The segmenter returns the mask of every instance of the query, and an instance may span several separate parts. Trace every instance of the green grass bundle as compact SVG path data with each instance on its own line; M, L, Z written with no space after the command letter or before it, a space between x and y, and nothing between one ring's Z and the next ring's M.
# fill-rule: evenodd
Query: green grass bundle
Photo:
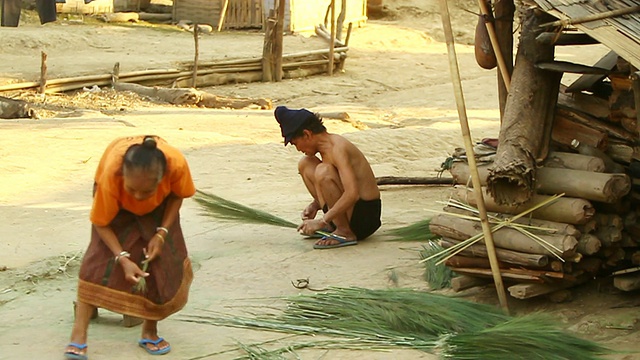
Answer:
M599 355L611 353L611 351L593 342L579 338L575 336L559 330L549 317L538 314L533 314L514 318L505 322L476 332L445 335L442 339L440 353L441 357L462 360L501 360L505 359L514 360L591 360L600 359Z
M330 348L358 349L365 350L399 348L411 348L440 355L444 358L464 360L469 359L493 360L498 359L547 359L551 360L596 359L598 355L607 352L603 347L559 330L553 323L536 316L514 318L504 314L498 308L432 293L403 289L372 290L360 288L331 288L324 292L285 298L287 305L284 311L250 317L234 317L222 315L204 315L186 317L181 320L205 324L267 330L302 335L323 335L332 340ZM317 348L329 348L328 344L318 344Z
M432 290L438 290L451 287L451 279L455 276L452 270L444 264L438 264L437 259L431 259L424 262L425 268L424 277ZM430 240L426 245L423 245L423 250L420 251L420 259L426 259L444 250L440 245Z
M231 201L212 194L198 190L193 198L202 208L204 214L210 216L220 219L225 220L256 224L266 224L291 228L297 228L296 224L287 220L260 210L254 209L236 202Z
M422 241L431 240L439 238L439 236L435 234L432 234L429 228L430 219L426 219L410 225L390 230L389 233L394 237L391 241Z

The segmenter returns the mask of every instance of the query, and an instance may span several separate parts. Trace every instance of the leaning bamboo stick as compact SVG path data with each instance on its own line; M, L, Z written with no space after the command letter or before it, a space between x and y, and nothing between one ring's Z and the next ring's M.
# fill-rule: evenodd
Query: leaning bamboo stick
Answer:
M493 50L497 60L499 70L505 85L506 91L509 92L510 88L510 74L503 56L494 25L492 22L488 21L485 23ZM488 17L491 11L487 6L487 2L484 0L478 0L479 7L483 16ZM494 17L492 13L489 18L493 19Z
M457 60L455 49L454 40L447 1L445 0L440 0L442 21L445 34L449 58L450 71L452 78L461 128L465 146L466 152L469 156L469 164L472 170L472 181L476 190L474 192L478 208L486 246L491 266L491 270L501 306L507 314L509 311L506 296L492 235L487 216L487 212L485 206L475 159L473 145L466 113L460 75Z
M539 25L540 28L559 26L566 26L580 24L593 21L624 15L633 13L640 12L640 6L634 6L632 7L627 7L618 9L595 14L591 14L586 16L572 19L566 19L545 23Z

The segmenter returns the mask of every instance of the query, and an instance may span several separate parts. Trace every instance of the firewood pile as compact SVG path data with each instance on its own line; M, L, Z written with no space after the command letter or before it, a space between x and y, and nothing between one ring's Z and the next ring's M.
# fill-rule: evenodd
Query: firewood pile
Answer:
M527 202L516 205L497 201L486 187L497 148L496 139L486 139L476 145L475 154L490 224L499 228L493 235L502 276L511 296L522 299L548 294L556 294L597 277L614 275L614 285L622 291L640 289L640 147L638 143L638 123L628 65L620 60L607 81L601 82L597 91L568 93L561 87L550 132L547 155L537 160L535 171L535 192ZM457 149L446 163L456 185L444 213L434 216L429 224L431 232L442 237L441 246L449 248L483 232L479 219L473 212L475 205L469 167L464 149ZM487 281L492 275L484 243L479 242L449 257L445 264L462 277L453 282L454 290L461 290ZM511 222L507 220L545 202L549 203ZM551 196L563 194L556 199Z

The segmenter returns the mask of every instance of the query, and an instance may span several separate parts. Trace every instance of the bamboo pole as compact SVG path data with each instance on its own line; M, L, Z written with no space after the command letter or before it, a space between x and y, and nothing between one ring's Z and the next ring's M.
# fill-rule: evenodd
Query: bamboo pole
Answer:
M629 14L637 12L640 12L640 6L635 6L631 7L627 7L618 9L595 14L591 14L586 16L572 19L567 19L550 22L541 24L538 26L541 28L557 26L564 26L580 24L593 21Z
M223 26L225 19L229 3L229 0L225 0L220 15L220 19L219 19L217 31L220 32Z
M329 51L329 59L333 59L334 57L335 46L336 34L336 30L335 7L335 0L331 0L331 6L330 4L331 10L331 35ZM331 76L333 75L334 67L333 61L330 61L328 68L328 75Z
M199 43L198 39L199 27L197 22L194 26L193 30L194 40L195 49L194 60L193 72L192 81L192 86L195 90L196 87L197 79L198 64L199 52Z
M509 91L510 87L510 75L501 50L500 44L497 38L496 31L493 23L489 21L485 23L489 36L497 61L498 68L502 76L507 92ZM478 2L481 12L485 18L493 18L493 14L487 6L486 0L478 0Z
M460 118L460 123L469 165L471 169L472 181L474 185L474 193L476 198L487 251L490 262L492 274L501 306L505 313L509 313L506 295L504 287L491 231L487 216L487 212L485 206L478 173L465 106L460 75L458 66L453 34L447 0L440 0L442 21L448 50L450 69L456 100L458 113Z
M46 89L47 83L47 66L46 62L47 58L47 54L43 51L41 51L41 68L39 94L44 94Z
M111 85L113 88L118 81L119 81L120 73L120 63L118 62L117 61L114 65L111 75Z
M345 47L348 47L348 44L350 40L353 22L349 22L346 37L344 41ZM346 53L341 56L341 59L338 66L338 70L342 72L344 69L344 67L346 59Z

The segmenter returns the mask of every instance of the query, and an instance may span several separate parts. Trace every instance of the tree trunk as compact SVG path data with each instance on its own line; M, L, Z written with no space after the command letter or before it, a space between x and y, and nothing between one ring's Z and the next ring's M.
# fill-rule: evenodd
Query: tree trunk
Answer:
M553 60L554 55L553 46L537 44L535 37L542 31L538 27L549 15L537 17L535 10L525 10L522 20L522 31L509 94L506 102L504 116L500 131L499 142L495 161L490 169L488 188L498 204L509 205L517 205L529 201L533 195L535 183L535 168L537 159L543 159L546 155L560 82L561 74L538 69L534 66L536 62Z

